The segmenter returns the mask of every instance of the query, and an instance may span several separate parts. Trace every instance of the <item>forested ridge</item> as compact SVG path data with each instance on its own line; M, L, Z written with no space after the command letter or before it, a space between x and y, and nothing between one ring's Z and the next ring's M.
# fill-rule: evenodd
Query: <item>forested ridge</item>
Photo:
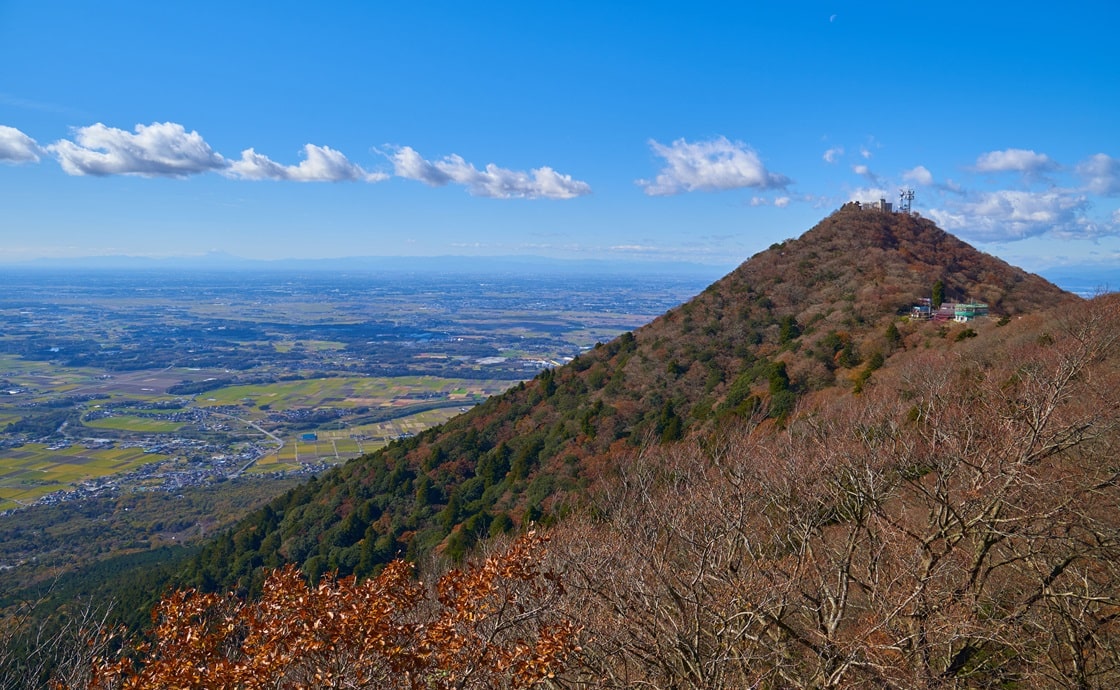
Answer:
M996 316L1008 317L1078 301L1044 280L977 251L920 218L848 207L837 211L801 237L758 254L692 300L639 330L592 349L565 367L547 371L442 426L350 463L281 497L211 544L185 571L181 583L209 590L257 591L269 568L296 562L313 580L326 571L368 576L400 554L415 560L436 550L457 561L478 540L534 523L549 524L580 503L587 490L613 471L613 458L636 447L676 441L691 433L709 433L761 414L780 426L803 398L852 391L908 345L946 349L966 327L907 323L897 319L939 282L948 298L985 300Z
M419 564L427 579L483 549L510 560L493 582L526 617L502 619L503 607L457 625L462 644L501 639L506 661L544 643L546 654L510 687L1098 687L1116 679L1120 662L1118 573L1120 504L1114 455L1120 398L1120 305L1114 295L1086 301L968 246L920 218L844 206L805 234L760 253L686 304L435 428L329 472L283 495L207 544L164 583L195 593L166 601L157 623L175 626L166 602L210 602L180 621L180 633L217 612L251 632L257 609L236 608L305 586L347 597L348 587L399 576L401 559ZM992 316L965 324L909 320L909 307L935 292L948 301L984 301ZM99 682L114 688L175 654L174 650L129 646L137 667L104 654ZM411 687L375 674L395 663L383 650L346 650L368 660L371 675L353 687ZM217 645L209 663L256 664L245 634ZM416 687L460 672L421 665ZM419 635L400 642L418 665L428 643ZM531 550L517 537L505 552L495 545L535 529ZM412 605L424 610L422 591L410 591ZM431 593L450 612L453 596ZM294 676L274 687L300 687Z

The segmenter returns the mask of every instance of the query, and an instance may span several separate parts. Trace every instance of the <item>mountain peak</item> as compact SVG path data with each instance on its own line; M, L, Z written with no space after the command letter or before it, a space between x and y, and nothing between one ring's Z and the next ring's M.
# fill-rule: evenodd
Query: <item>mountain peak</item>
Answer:
M881 367L889 368L909 348L952 348L968 326L905 322L901 317L940 282L947 301L983 300L997 317L1045 309L1079 299L1044 280L976 250L920 217L844 206L801 236L759 253L694 298L639 329L593 349L562 368L548 370L438 427L353 461L319 481L292 492L245 522L240 530L258 544L255 555L231 566L216 546L204 553L186 575L189 582L230 587L260 580L252 563L297 562L313 577L328 570L367 575L400 552L417 557L436 549L457 559L480 538L557 516L610 473L620 458L639 446L675 441L688 435L753 423L783 425L802 399L855 393ZM975 326L993 337L997 329Z
M941 281L948 301L979 301L989 304L995 314L1012 315L1054 306L1075 297L1042 278L978 250L936 226L932 221L910 214L886 212L851 203L834 212L798 238L775 245L741 266L728 277L771 289L771 300L796 314L807 311L811 315L840 298L853 303L853 312L864 315L897 313L921 297L929 297L933 283Z

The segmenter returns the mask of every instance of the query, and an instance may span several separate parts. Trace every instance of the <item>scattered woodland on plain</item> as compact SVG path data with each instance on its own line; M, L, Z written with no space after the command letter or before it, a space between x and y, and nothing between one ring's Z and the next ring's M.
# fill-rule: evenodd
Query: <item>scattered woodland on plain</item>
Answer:
M967 688L1104 687L1120 680L1120 468L1116 463L1120 401L1120 299L1112 294L1085 301L969 247L920 218L844 207L804 235L761 253L681 307L422 434L346 464L280 496L185 559L133 576L131 594L107 586L69 605L49 628L9 625L0 670L12 688L50 681L57 688L550 688ZM908 320L909 305L932 294L990 304L992 316L963 324ZM136 624L135 612L150 610L149 624Z

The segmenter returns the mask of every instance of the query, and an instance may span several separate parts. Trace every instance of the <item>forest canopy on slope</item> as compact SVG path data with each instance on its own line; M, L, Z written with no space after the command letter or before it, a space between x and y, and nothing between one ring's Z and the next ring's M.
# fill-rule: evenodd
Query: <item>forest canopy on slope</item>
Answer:
M700 295L639 330L591 350L567 366L548 371L436 429L357 460L274 501L214 543L187 568L180 582L207 590L259 591L268 569L286 563L297 563L314 581L324 572L370 576L399 554L415 560L435 551L459 560L478 540L536 522L550 523L581 502L587 491L612 471L615 456L642 445L680 440L691 433L710 433L760 414L781 425L801 399L852 393L898 353L918 347L946 350L967 326L907 322L898 318L939 283L947 300L985 300L995 318L1018 316L1080 301L1046 281L973 249L925 220L908 215L873 212L849 204L797 239L785 242L755 256Z
M190 678L185 687L210 687L221 678L241 678L237 687L301 687L312 678L347 687L574 688L1101 687L1120 681L1120 471L1115 462L1120 416L1120 296L1110 294L1058 314L1032 314L940 349L919 347L902 351L857 394L803 399L781 429L760 412L720 431L634 449L619 457L615 472L589 491L588 500L541 536L531 532L479 563L447 572L429 604L420 604L425 590L395 561L363 587L328 575L314 588L290 568L270 574L260 603L194 591L176 592L161 603L151 641L134 647L135 656L93 646L66 687L148 687L153 679Z
M550 608L579 632L578 647L552 657L549 682L558 686L782 687L983 685L1092 686L1116 675L1117 553L1116 443L1119 306L1113 295L1087 302L968 246L920 218L844 206L801 237L760 253L692 300L642 328L596 348L432 430L334 470L276 499L199 552L170 582L199 591L258 599L279 567L294 564L312 586L354 576L364 582L404 557L433 572L464 559L488 540L546 525L551 544L537 564L563 584ZM984 301L992 316L964 324L908 319L910 307L930 295L952 301ZM127 615L148 609L142 598L129 601Z

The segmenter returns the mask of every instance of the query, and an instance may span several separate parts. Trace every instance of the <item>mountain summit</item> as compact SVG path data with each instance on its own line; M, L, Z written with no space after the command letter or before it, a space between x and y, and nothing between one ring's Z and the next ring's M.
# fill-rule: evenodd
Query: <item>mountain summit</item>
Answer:
M436 550L457 559L478 540L528 523L556 520L591 487L610 474L616 459L640 446L670 442L752 420L781 427L802 403L815 397L857 394L895 354L915 347L946 348L976 332L968 325L908 321L910 308L936 291L948 301L977 301L990 305L991 321L1081 301L1048 282L980 252L919 217L865 209L849 203L797 239L788 240L759 253L694 298L642 328L594 348L564 367L548 370L439 427L353 461L277 499L202 552L184 573L184 582L206 588L258 590L267 568L287 562L298 563L313 580L326 571L367 575L402 553L415 558Z

